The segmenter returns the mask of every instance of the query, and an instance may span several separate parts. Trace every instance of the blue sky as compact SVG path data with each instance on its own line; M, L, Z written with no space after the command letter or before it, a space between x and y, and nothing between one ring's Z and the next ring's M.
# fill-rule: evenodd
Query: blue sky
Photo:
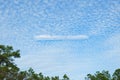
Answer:
M120 0L0 0L0 44L9 45L13 46L15 50L16 49L21 49L21 58L16 60L16 64L22 69L20 70L27 70L30 66L37 72L43 72L43 74L51 76L54 75L59 75L61 76L66 73L73 80L84 80L84 77L89 73L93 73L96 71L108 70L112 73L115 69L120 68L120 40Z

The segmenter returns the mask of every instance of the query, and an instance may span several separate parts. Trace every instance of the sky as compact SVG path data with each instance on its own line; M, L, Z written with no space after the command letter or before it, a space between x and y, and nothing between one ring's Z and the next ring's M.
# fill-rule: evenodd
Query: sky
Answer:
M21 57L20 59L16 59L15 62L21 70L27 70L31 67L37 72L41 72L45 75L52 76L58 75L61 77L66 74L73 80L84 80L84 77L89 73L94 74L96 71L109 70L112 74L115 69L120 68L120 12L120 0L0 0L0 44L7 45L12 45L15 50L20 49Z

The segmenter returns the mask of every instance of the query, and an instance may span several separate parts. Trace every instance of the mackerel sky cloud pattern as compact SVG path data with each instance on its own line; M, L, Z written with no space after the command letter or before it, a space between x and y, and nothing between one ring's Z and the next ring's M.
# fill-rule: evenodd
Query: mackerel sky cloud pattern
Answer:
M76 80L80 79L83 80L87 73L94 73L95 71L108 70L112 73L116 69L120 67L120 62L119 64L120 58L120 31L120 0L64 0L0 0L0 44L9 45L13 46L16 49L20 49L21 53L21 58L17 60L16 59L16 63L22 70L26 70L30 67L34 67L32 68L37 72L42 72L46 75L51 76L60 75L61 78L64 73L69 75L72 80Z

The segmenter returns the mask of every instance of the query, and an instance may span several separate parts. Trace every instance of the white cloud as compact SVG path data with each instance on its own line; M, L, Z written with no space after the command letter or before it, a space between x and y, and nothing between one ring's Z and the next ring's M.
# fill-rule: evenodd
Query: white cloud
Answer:
M34 37L36 38L34 39L41 40L75 40L88 39L88 36L86 35L70 35L66 36L60 35L38 35Z

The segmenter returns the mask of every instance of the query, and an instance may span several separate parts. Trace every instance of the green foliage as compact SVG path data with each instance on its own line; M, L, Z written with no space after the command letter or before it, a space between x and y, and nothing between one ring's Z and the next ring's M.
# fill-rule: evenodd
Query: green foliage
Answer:
M113 74L113 80L120 80L120 69L116 69L114 73Z
M112 76L112 78L109 72L108 71L104 71L104 70L101 72L97 71L94 75L90 74L89 73L85 79L86 80L120 80L120 69L116 69Z
M59 80L59 76L52 77L46 76L45 76L41 73L38 74L34 72L35 71L31 68L27 71L20 71L18 67L15 65L14 60L16 58L20 58L20 53L19 53L20 51L18 50L14 51L12 46L8 46L0 45L0 80ZM69 79L66 74L62 77L65 78L62 80L69 80Z
M69 80L69 77L65 74L64 73L63 80Z
M17 75L17 71L18 73L19 69L14 63L14 58L19 58L20 56L19 50L15 51L13 50L12 46L8 46L0 45L0 79L4 80L3 79L11 80L15 80L15 79Z
M14 62L15 58L20 58L20 51L18 50L14 51L12 46L8 46L0 45L0 80L70 80L68 76L65 74L63 75L63 79L60 79L59 76L49 77L50 76L45 76L41 73L38 74L36 73L35 72L32 68L30 68L26 71L20 71L19 69ZM87 77L85 77L85 80L120 80L120 69L116 69L112 76L110 74L108 71L104 71L104 69L102 72L98 71L93 75L91 74L87 74Z
M111 75L107 72L109 71L105 71L99 72L98 70L95 74L95 75L88 74L87 76L92 80L109 80L110 78L111 77L107 75Z
M59 76L54 76L56 77L51 77L51 80L59 80Z

